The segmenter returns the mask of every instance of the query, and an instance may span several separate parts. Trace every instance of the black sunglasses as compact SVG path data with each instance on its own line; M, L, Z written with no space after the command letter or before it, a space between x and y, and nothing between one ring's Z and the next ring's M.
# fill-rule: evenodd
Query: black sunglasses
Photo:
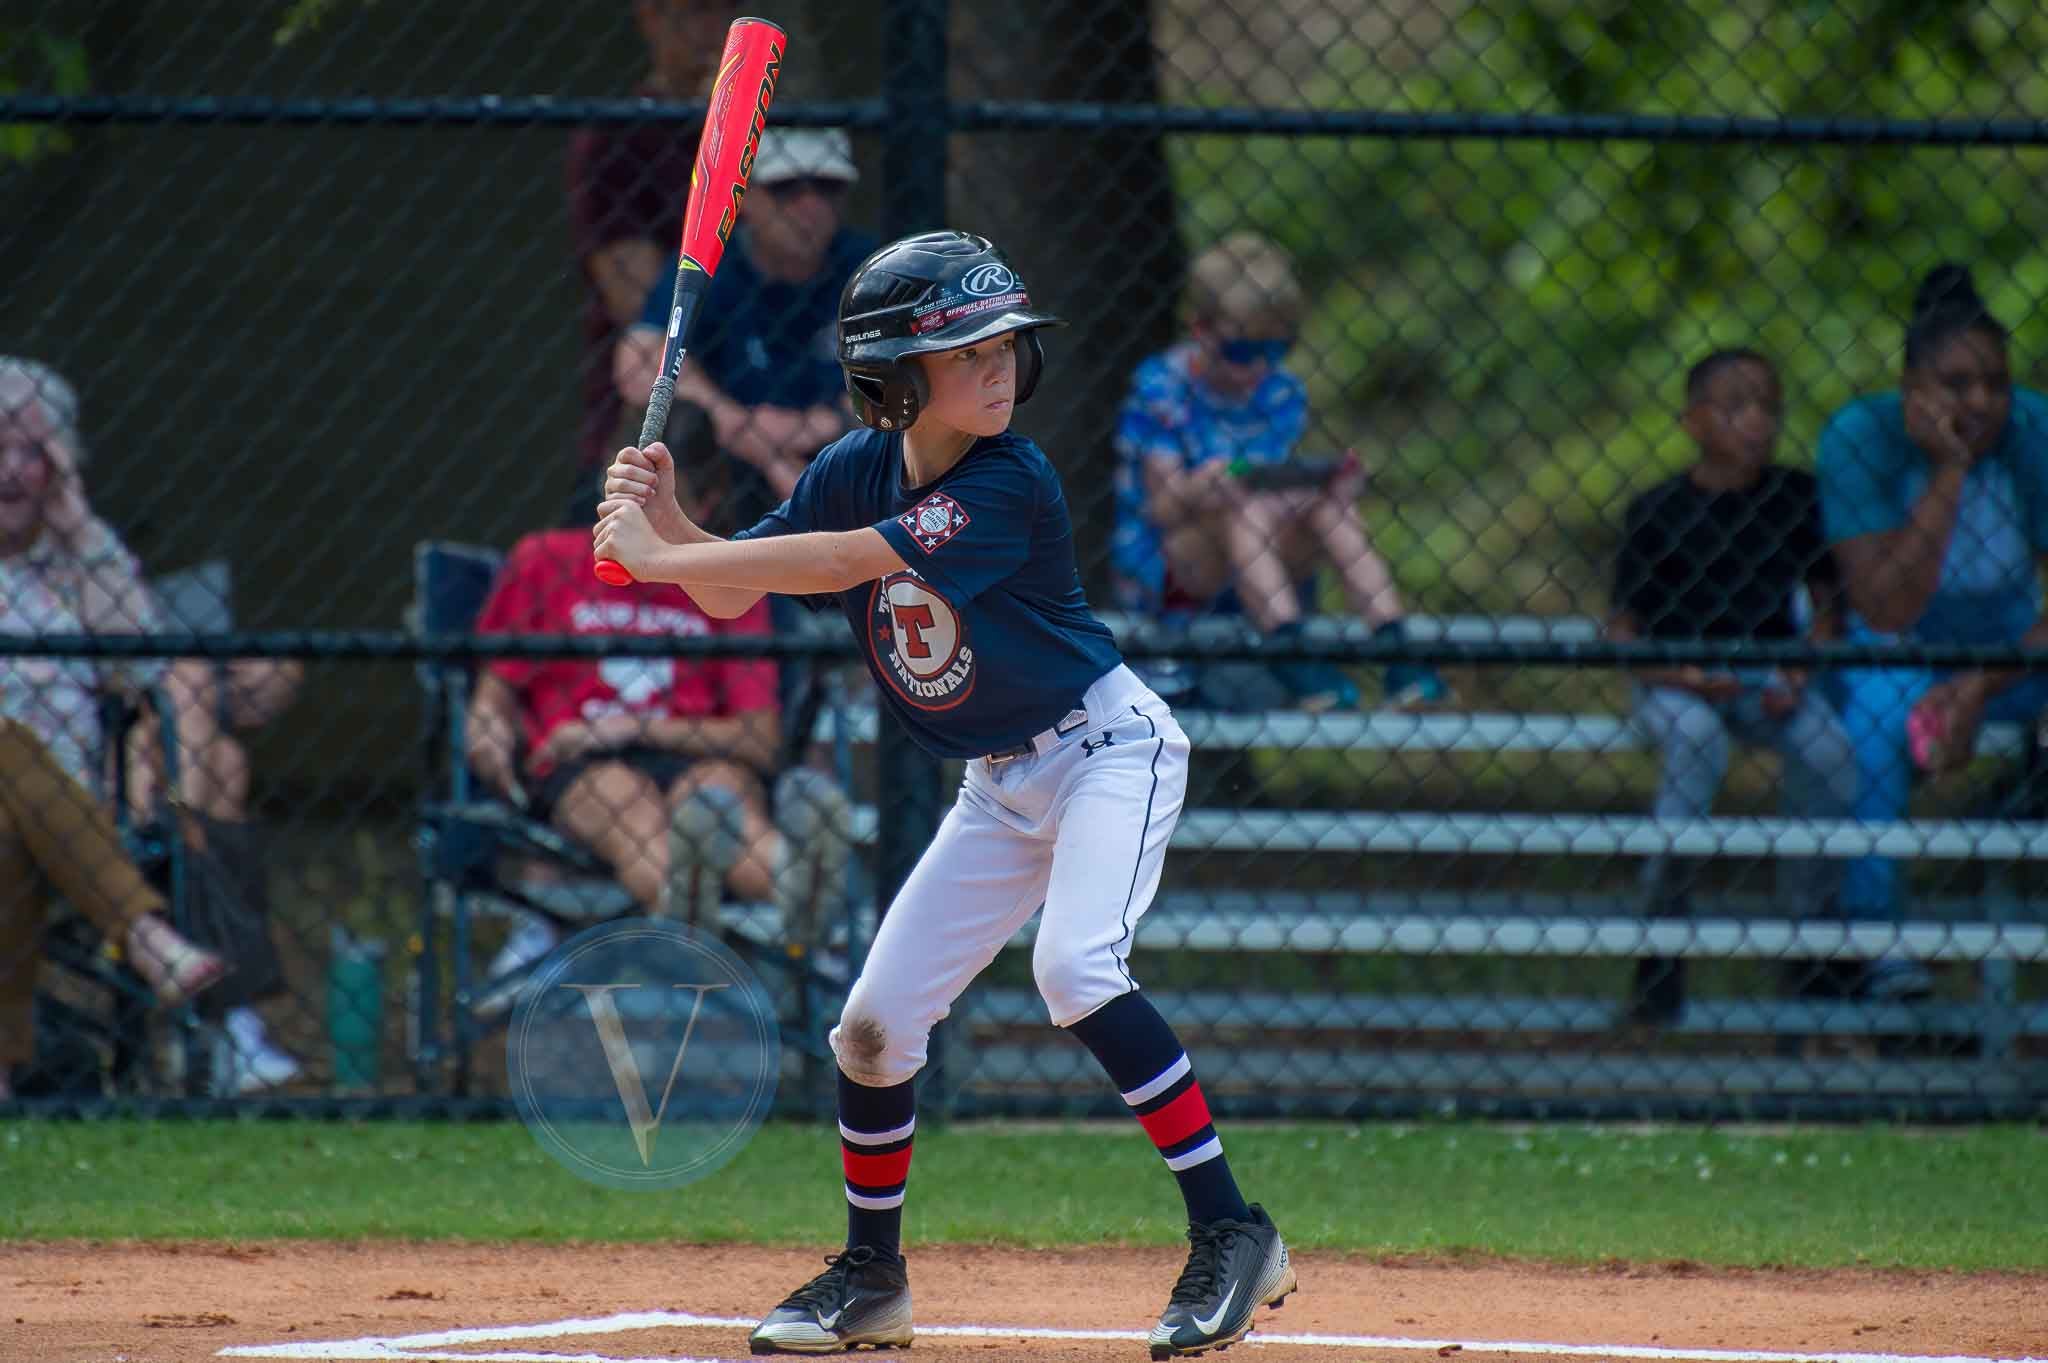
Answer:
M1219 342L1218 349L1221 356L1227 363L1242 366L1260 362L1276 367L1283 363L1294 342L1292 338L1250 339L1237 338Z

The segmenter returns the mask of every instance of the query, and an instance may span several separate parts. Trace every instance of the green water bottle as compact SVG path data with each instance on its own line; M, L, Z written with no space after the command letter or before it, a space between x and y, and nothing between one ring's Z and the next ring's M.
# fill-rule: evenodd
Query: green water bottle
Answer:
M385 943L358 940L337 925L331 931L331 949L328 980L327 1016L335 1088L341 1092L371 1093L379 1083Z

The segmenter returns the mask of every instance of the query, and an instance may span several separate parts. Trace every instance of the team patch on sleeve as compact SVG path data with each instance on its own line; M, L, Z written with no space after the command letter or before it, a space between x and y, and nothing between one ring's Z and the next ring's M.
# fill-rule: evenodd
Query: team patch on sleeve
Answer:
M912 537L926 555L930 555L969 524L969 518L957 502L943 493L934 493L898 518L898 522Z

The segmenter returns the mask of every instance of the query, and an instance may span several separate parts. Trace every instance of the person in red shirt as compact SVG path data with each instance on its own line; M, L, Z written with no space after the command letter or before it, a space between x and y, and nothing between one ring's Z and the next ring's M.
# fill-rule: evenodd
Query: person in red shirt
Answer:
M763 779L774 770L781 738L776 665L766 659L623 658L491 661L481 672L469 707L467 751L477 775L502 794L598 853L644 910L698 924L714 919L723 893L779 905L788 941L811 950L817 945L825 914L843 902L850 847L846 796L825 774L800 765L782 773L774 788L773 821ZM735 619L714 620L673 586L637 583L618 589L598 582L589 569L588 528L547 530L526 535L510 551L476 624L478 633L678 637L767 636L771 631L765 602ZM553 934L529 923L509 968L552 947ZM717 498L698 497L700 511Z
M580 322L578 476L564 524L588 528L588 508L602 498L603 471L623 437L624 406L612 378L613 347L623 329L637 320L650 287L673 268L702 121L584 129L573 138L565 167L571 232L584 292ZM736 0L632 0L633 19L648 49L651 66L633 93L655 100L689 101L707 98L726 32L739 9Z

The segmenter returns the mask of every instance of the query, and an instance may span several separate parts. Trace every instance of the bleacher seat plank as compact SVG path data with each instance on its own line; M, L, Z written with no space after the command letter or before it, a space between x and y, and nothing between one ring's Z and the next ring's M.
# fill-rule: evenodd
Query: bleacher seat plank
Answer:
M1193 809L1183 814L1170 844L1175 850L1460 855L1682 856L1759 859L1773 856L1890 857L2001 862L2048 860L2048 825L1987 820L1920 820L1891 823L1738 816L1666 821L1649 816L1497 813L1408 813L1377 811ZM878 820L872 805L855 807L852 834L863 845L874 842Z
M1204 912L1243 911L1278 916L1477 916L1536 918L1636 918L1641 916L1639 890L1601 887L1572 890L1415 889L1386 886L1324 890L1303 890L1174 886L1157 894L1152 911ZM2048 901L2000 900L1978 892L1916 896L1913 909L1917 920L1942 923L2048 919ZM1694 918L1746 920L1798 918L1800 909L1769 893L1704 891L1693 894Z
M1211 1053L1201 1075L1206 1092L1254 1096L1319 1094L1341 1106L1349 1098L1376 1092L1603 1099L1618 1094L1666 1099L1751 1097L1868 1099L1879 1095L1916 1099L2027 1100L2048 1088L2048 1063L1946 1059L1812 1062L1798 1059L1705 1055L1678 1057L1606 1052L1536 1054L1520 1051L1425 1051L1379 1048L1323 1052L1249 1047ZM1057 1036L1052 1044L976 1046L962 1094L981 1088L1013 1097L1035 1091L1092 1097L1103 1087L1101 1072L1086 1051Z
M1354 994L1149 990L1146 995L1182 1030L1240 1028L1321 1032L1497 1032L1598 1034L1614 1031L1620 1021L1615 999ZM1695 1036L1792 1035L1860 1036L1920 1034L1969 1035L1983 1030L1994 1018L2026 1035L2048 1035L2048 1003L2032 1004L2014 1011L1967 1003L1881 1003L1719 998L1691 1000L1679 1020L1663 1027L1664 1033ZM964 998L957 1015L969 1027L1050 1026L1044 1003L1032 988L977 987Z
M1228 851L1289 851L1472 855L1674 855L1708 857L1821 856L1844 859L1872 855L1949 860L2048 860L2048 825L1987 820L1925 820L1888 823L1735 816L1670 821L1649 816L1504 813L1408 813L1373 811L1199 809L1184 814L1171 845L1178 849Z
M1870 959L1890 955L1933 961L2048 961L2048 924L1807 922L1784 920L1671 919L1456 915L1307 916L1248 910L1191 913L1164 908L1148 913L1138 924L1139 948L1209 951L1631 958L1654 955L1728 959ZM1026 946L1035 938L1036 918L1012 938L1012 946Z
M1586 754L1644 753L1650 746L1630 719L1613 715L1446 711L1415 714L1391 712L1309 714L1295 709L1242 714L1179 707L1175 713L1196 749L1246 750ZM1979 754L2015 756L2023 749L2027 730L2018 724L1986 724L1979 739ZM845 716L848 742L871 745L877 737L877 715L872 702L848 707ZM820 720L820 738L834 737L829 716Z

